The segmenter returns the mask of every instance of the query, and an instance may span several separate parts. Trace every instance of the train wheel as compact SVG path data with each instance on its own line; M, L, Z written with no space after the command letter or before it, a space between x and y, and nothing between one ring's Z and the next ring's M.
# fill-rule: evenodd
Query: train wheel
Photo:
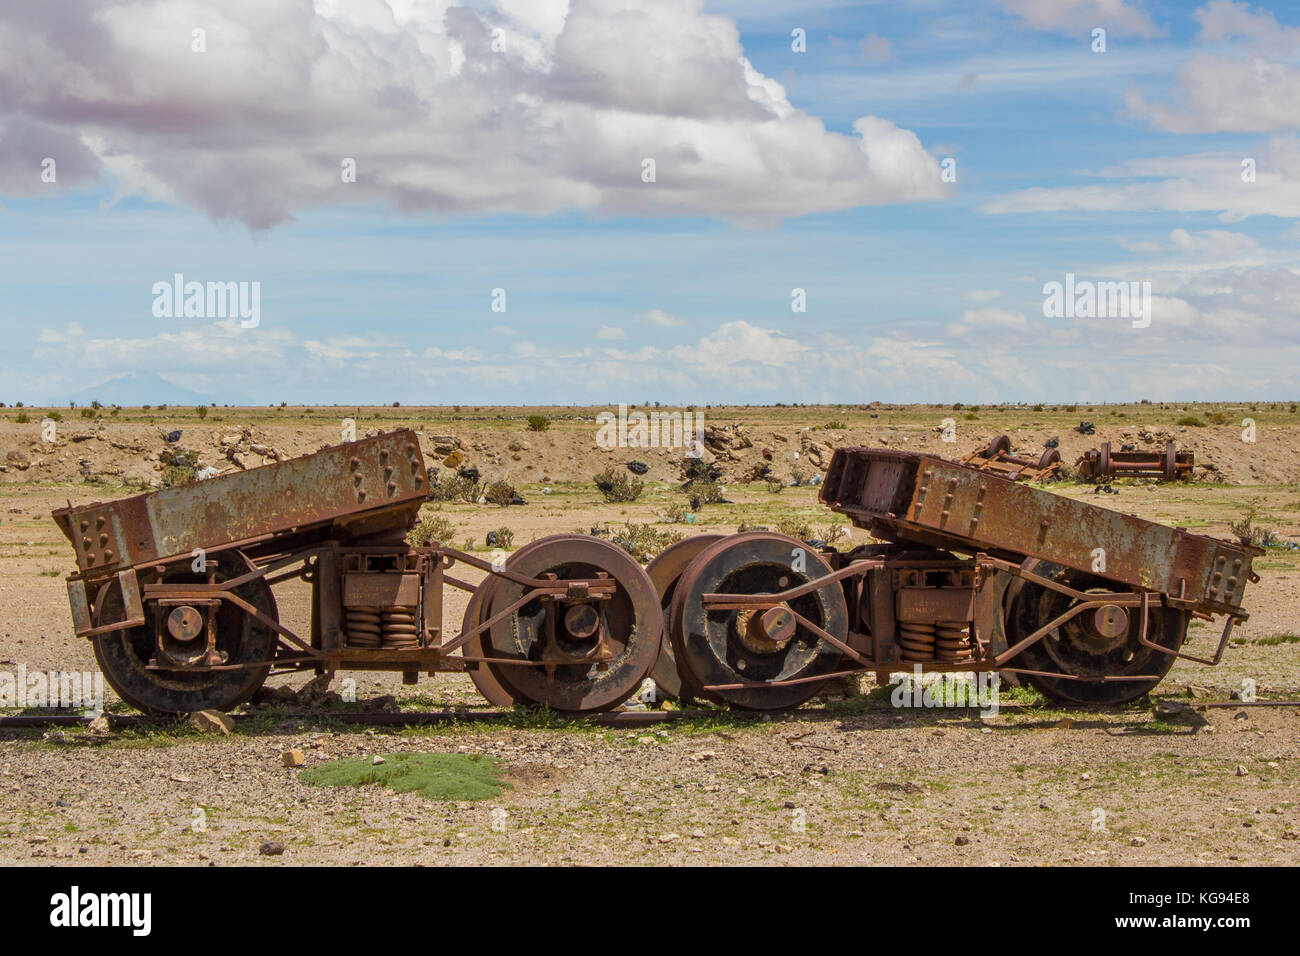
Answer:
M730 536L708 547L689 565L679 580L673 603L670 633L679 667L690 674L692 683L702 686L746 683L760 685L707 692L708 696L745 709L767 710L794 707L812 697L826 682L819 680L781 686L760 686L786 681L831 676L843 653L782 611L793 610L840 640L846 640L848 629L847 605L841 585L837 581L768 611L707 609L702 596L711 593L751 595L777 593L816 580L832 572L825 560L806 544L786 536L759 532Z
M573 713L596 712L618 706L637 690L657 658L663 632L663 615L652 583L641 566L617 545L584 535L557 535L537 540L516 552L507 562L506 569L536 578L553 574L558 581L595 578L603 572L616 582L612 599L565 603L536 598L490 629L487 642L493 658L547 662L545 666L489 664L492 675L515 699ZM524 586L498 578L484 612L488 617L500 612L524 596Z
M481 664L467 671L480 694L490 703L499 707L511 707L517 702L515 697L502 685L486 664ZM484 606L490 606L492 591L497 579L490 574L472 594L463 619L462 631L470 630L488 618L482 613ZM469 639L463 647L462 653L471 657L487 657L485 634L481 633Z
M1040 457L1037 468L1041 470L1049 467L1055 463L1060 462L1061 458L1060 453L1058 448L1047 448Z
M647 565L646 570L659 596L666 629L669 625L671 604L682 574L690 563L705 549L724 536L717 534L702 534L685 539L672 545L659 554ZM672 647L672 641L665 636L650 675L654 680L662 696L675 699L693 696L691 687L684 685L684 675L680 672Z
M1000 453L1011 454L1011 442L1008 435L999 435L992 440L983 453L984 457L991 459L997 458Z
M264 682L270 666L232 670L182 671L152 670L146 666L156 657L155 615L163 612L155 605L145 604L145 623L138 627L106 633L93 638L95 656L106 680L126 703L144 712L171 714L190 713L207 709L228 710L249 699ZM225 664L252 664L272 658L277 642L276 633L230 602L222 602L217 614L217 649L225 658ZM269 617L278 621L278 611L270 586L261 578L242 584L235 593ZM106 623L123 618L123 599L117 581L110 583L97 610L97 623ZM240 552L228 552L217 556L217 581L229 580L255 568ZM180 564L167 574L163 583L206 583L206 574L192 573L188 564Z
M1101 681L1022 675L1022 679L1056 702L1070 704L1121 704L1140 698L1154 688L1173 665L1175 657L1139 643L1140 609L1113 606L1085 612L1067 621L1016 657L1009 666L1092 678L1152 675L1150 680ZM1011 644L1023 639L1069 609L1076 602L1066 594L1029 582L1017 597L1009 618ZM1153 605L1148 612L1148 638L1172 651L1181 648L1188 625L1187 613ZM1080 591L1110 591L1106 580L1050 565L1036 571Z

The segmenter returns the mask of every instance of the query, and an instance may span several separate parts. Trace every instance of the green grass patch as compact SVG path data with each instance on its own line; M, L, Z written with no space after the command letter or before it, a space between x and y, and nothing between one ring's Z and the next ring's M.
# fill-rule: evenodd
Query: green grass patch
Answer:
M1261 646L1275 646L1290 643L1300 643L1300 635L1292 633L1281 633L1258 639L1255 644Z
M486 799L497 795L503 789L512 789L510 784L500 779L500 772L496 758L483 755L424 753L398 753L387 756L383 764L374 764L371 758L351 758L321 763L300 772L299 779L305 783L317 786L360 786L376 784L399 793L417 791L429 799L449 801L469 801Z

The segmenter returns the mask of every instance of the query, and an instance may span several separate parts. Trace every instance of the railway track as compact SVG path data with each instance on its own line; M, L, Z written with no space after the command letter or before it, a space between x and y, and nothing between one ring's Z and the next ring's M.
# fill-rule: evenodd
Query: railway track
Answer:
M420 726L451 722L478 723L504 722L517 715L511 711L494 710L486 711L350 712L321 712L285 713L281 719L393 727ZM719 718L760 720L773 717L770 713L705 710L675 710L671 711L621 711L573 716L571 720L596 726L632 728L695 719ZM0 716L0 729L33 729L88 726L92 718L75 714L23 715ZM1290 707L1300 710L1300 700L1258 700L1252 701L1222 700L1188 702L1188 710L1221 708ZM106 714L111 728L162 727L183 722L183 718L134 714ZM846 716L821 708L802 708L785 713L805 719L830 718ZM236 726L264 718L264 714L231 714ZM1074 712L1119 713L1112 707L1073 707ZM1016 711L1030 709L1030 705L1012 702L999 704L999 710Z

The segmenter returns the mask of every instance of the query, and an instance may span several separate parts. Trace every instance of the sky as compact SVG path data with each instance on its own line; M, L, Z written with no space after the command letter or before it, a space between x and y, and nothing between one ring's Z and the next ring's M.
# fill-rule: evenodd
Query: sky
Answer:
M0 0L0 402L35 404L184 400L268 404L621 404L1293 400L1300 388L1300 12L1294 5L1140 0L977 0L894 3L751 0L115 0ZM1131 290L1139 313L1109 301L1053 311L1051 288ZM239 283L258 306L232 318L206 297L208 283ZM201 289L191 313L162 300L178 276Z

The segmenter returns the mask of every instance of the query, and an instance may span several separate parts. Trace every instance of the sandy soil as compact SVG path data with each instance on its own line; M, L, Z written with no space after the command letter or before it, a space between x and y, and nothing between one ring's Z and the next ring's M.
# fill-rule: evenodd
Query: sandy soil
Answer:
M1207 709L1159 719L1146 708L1082 713L1013 705L986 719L974 711L897 709L866 695L763 721L718 714L639 730L539 726L524 720L389 732L351 732L318 715L269 714L226 737L201 737L186 727L97 737L0 731L0 862L169 863L546 863L589 862L1293 864L1300 860L1300 707ZM1176 485L1124 483L1100 504L1221 536L1247 509L1284 539L1300 540L1298 424L1286 407L1258 410L1258 443L1242 443L1238 427L1181 427L1170 423L1184 410L1129 407L1132 424L1103 423L1109 412L980 411L988 423L959 425L957 444L939 443L935 409L728 409L747 447L720 441L719 465L740 475L772 447L778 473L810 465L807 444L899 444L960 455L1025 422L1018 448L1059 435L1066 460L1102 440L1170 433L1226 480ZM0 424L0 525L0 670L94 670L90 647L72 636L62 578L72 567L72 551L47 516L56 505L128 494L121 482L156 479L164 429L183 427L181 442L221 467L239 467L220 450L222 437L238 432L246 466L272 458L250 451L252 443L289 456L337 439L322 413L250 412L244 435L232 409L212 410L226 421L132 421L70 425L52 447L39 443L39 420L20 426L7 408ZM677 502L675 456L661 450L596 450L589 423L557 418L548 433L527 433L516 409L460 424L387 409L375 427L416 424L426 437L454 434L486 475L510 474L530 503L522 507L440 506L460 534L481 544L489 530L508 525L518 546L544 534L628 521L657 522ZM1300 625L1300 551L1277 548L1256 563L1263 580L1248 590L1249 620L1217 669L1179 662L1159 690L1189 700L1221 699L1253 680L1261 697L1300 700ZM445 804L371 788L325 789L306 786L279 759L290 746L303 749L309 760L410 750L488 753L498 756L514 788L484 803ZM836 520L816 504L814 487L785 488L780 494L729 479L728 504L707 507L687 534L798 517L821 527ZM482 706L467 678L445 675L405 688L398 675L350 674L362 699L390 693L411 709ZM650 463L647 493L635 504L605 505L588 480L608 460ZM305 627L306 593L281 594L282 617ZM1218 631L1197 626L1191 651L1208 651ZM1067 432L1069 419L1098 421L1095 437ZM1062 483L1057 491L1094 500L1088 486ZM446 618L459 622L465 600L452 593ZM281 857L258 854L268 839L285 844ZM506 810L504 830L492 828L494 807Z

